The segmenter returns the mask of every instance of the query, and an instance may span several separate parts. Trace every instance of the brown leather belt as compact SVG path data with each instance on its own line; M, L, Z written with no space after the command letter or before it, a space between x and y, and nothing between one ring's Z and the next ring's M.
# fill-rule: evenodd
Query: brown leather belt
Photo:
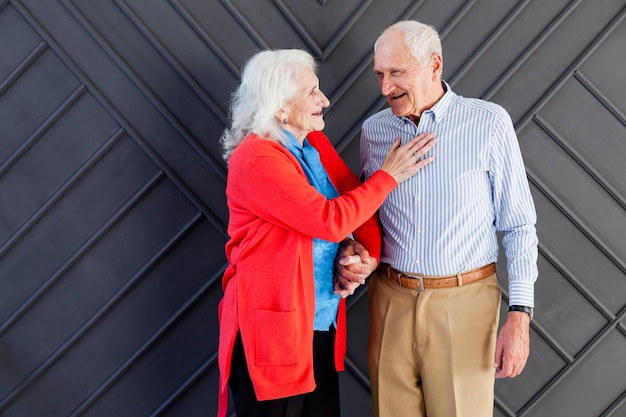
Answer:
M450 276L424 276L417 274L406 273L398 271L386 263L380 263L379 268L381 273L404 288L414 289L422 291L425 289L438 289L455 287L470 284L488 277L496 273L496 264L492 263L476 269Z

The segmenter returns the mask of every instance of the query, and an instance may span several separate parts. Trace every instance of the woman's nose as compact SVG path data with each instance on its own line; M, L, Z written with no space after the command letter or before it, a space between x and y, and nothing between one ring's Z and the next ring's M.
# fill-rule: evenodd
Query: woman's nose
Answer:
M330 102L329 100L324 93L320 91L321 97L321 105L325 108L329 106Z

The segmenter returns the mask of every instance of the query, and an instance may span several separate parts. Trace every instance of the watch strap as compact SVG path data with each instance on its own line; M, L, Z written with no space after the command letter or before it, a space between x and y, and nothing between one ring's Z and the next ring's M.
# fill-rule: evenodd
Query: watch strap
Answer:
M509 313L511 311L515 311L524 312L528 314L532 321L534 314L534 309L533 307L517 305L510 305L508 309Z

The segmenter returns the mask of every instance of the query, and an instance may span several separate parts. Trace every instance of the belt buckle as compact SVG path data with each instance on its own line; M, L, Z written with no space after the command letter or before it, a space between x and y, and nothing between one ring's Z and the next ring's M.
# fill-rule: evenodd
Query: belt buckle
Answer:
M409 274L403 273L405 274L399 273L398 272L397 280L398 278L398 282L402 287L401 279L401 275L404 275L409 278L418 280L419 284L419 288L416 288L417 291L424 291L425 289L424 284L424 280L423 276L419 275Z

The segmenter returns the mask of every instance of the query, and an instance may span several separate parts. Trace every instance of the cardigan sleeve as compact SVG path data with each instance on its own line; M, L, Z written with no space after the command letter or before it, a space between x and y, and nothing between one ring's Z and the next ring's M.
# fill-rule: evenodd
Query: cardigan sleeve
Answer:
M230 180L241 184L236 189L242 194L239 199L251 213L266 221L309 236L331 241L340 241L373 216L386 197L398 185L391 175L379 170L366 182L353 188L336 198L329 200L310 185L298 162L286 149L276 142L259 138L241 143L238 156L232 155L229 165ZM345 175L341 181L346 181ZM343 182L339 186L344 188Z
M323 132L318 131L310 133L307 137L312 146L316 147L320 153L321 159L329 175L335 184L340 194L352 190L361 185L361 182L340 156ZM353 231L354 238L359 242L368 250L369 254L379 261L380 257L382 241L382 231L377 212L376 212L361 225Z

